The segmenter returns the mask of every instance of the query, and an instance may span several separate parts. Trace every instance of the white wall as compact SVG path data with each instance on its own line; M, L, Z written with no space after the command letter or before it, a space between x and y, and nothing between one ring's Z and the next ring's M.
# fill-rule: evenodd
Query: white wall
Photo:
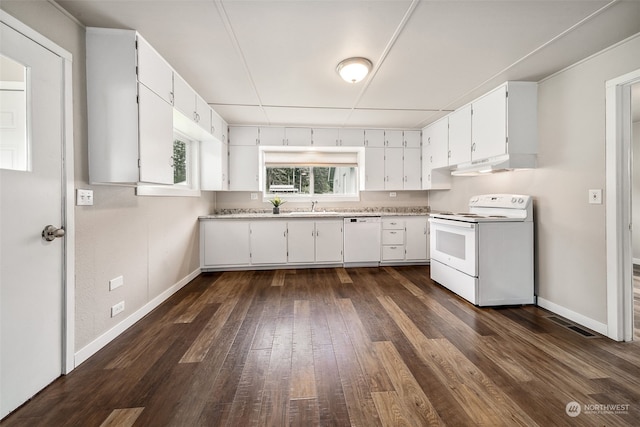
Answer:
M633 165L632 192L632 222L633 226L632 231L633 258L634 264L640 264L640 121L636 121L633 125L632 129ZM635 91L640 91L640 84L636 84L631 89Z
M136 197L132 188L105 186L88 186L88 179L85 56L85 30L47 1L1 1L0 7L7 12L58 44L73 54L73 88L75 172L76 188L94 189L95 205L90 207L76 207L76 317L76 353L115 326L126 317L199 268L198 216L213 212L214 193L206 193L200 198L164 197ZM123 299L126 306L126 311L115 318L110 318L110 307ZM109 293L108 286L109 279L124 275L124 286Z
M510 172L488 176L453 178L453 190L444 192L431 192L430 199L432 209L464 210L469 197L475 194L499 192L532 194L535 198L536 252L536 283L538 296L554 305L589 321L587 326L606 324L606 280L605 205L588 205L588 189L605 189L605 81L640 68L640 35L542 81L539 87L539 168L530 171Z

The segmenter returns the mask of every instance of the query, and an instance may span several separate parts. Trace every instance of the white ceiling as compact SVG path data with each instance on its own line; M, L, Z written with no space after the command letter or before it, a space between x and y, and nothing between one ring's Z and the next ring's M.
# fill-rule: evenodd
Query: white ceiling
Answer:
M640 1L577 0L441 1L412 0L126 0L58 0L57 4L86 26L136 29L140 32L201 95L231 124L272 124L398 128L420 128L507 80L539 80L640 31ZM374 64L373 73L359 84L347 84L334 71L339 61L351 56L365 56Z

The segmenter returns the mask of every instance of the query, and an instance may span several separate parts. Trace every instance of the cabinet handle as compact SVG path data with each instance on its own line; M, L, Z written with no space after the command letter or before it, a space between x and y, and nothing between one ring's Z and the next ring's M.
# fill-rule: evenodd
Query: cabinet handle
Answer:
M173 106L174 102L174 93L172 92L169 93L170 102Z
M448 153L448 158L451 158L451 150L449 150Z
M471 150L473 152L475 152L476 148L476 144L474 143L472 143Z
M174 156L170 156L170 167L174 168L175 166L175 161Z
M396 246L392 246L391 245L390 249L394 250L398 248Z
M393 231L391 232L389 233L391 234L397 234L397 232Z

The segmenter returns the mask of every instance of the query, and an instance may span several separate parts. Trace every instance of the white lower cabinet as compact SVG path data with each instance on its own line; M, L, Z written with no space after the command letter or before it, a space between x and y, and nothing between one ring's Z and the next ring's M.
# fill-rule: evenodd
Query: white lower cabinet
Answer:
M319 263L343 262L343 220L339 221L321 221L316 222L316 239L315 243L316 251L316 256L315 261Z
M342 229L343 225L343 221L320 221L296 220L288 222L288 262L301 264L320 263L337 263L342 262L343 239Z
M381 259L383 263L405 263L424 262L428 261L428 222L426 216L405 216L403 217L387 217L382 219L382 250Z
M211 267L242 266L246 266L250 264L250 222L246 221L225 221L207 220L200 222L201 238L200 242L201 248L201 264L203 268Z
M250 225L251 264L255 265L272 264L285 264L287 261L287 222L278 220L265 220L261 221L253 221Z

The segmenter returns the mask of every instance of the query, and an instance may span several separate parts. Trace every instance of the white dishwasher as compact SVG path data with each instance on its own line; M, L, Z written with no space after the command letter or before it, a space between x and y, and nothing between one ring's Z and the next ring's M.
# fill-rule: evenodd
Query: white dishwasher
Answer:
M380 263L381 241L381 217L346 217L344 220L344 264L347 266L376 266Z

